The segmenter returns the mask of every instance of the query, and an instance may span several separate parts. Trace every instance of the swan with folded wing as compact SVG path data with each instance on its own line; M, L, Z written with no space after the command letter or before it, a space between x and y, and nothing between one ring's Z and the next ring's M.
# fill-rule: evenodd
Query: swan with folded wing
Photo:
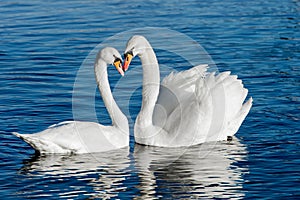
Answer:
M129 129L127 117L122 112L116 103L113 97L109 84L107 72L107 64L113 64L121 75L125 75L122 69L122 60L121 56L117 50L111 47L107 47L98 52L98 54L95 63L95 77L103 100L112 121L112 126L105 126L95 122L73 121L66 121L51 126L45 130L34 134L26 134L12 133L23 140L31 146L38 152L42 154L59 153L87 153L108 151L129 146Z
M125 60L123 66L123 71L127 70L131 61L135 56L139 56L142 64L143 72L143 78L142 101L141 109L135 121L134 131L135 141L140 144L167 147L174 147L195 145L203 142L225 140L236 133L249 112L252 105L252 97L244 104L248 91L243 85L241 81L234 75L230 75L230 72L223 72L219 74L211 73L207 72L207 65L199 65L187 70L176 73L172 73L160 82L160 74L158 62L155 54L150 44L145 37L139 35L135 35L128 41L125 52Z

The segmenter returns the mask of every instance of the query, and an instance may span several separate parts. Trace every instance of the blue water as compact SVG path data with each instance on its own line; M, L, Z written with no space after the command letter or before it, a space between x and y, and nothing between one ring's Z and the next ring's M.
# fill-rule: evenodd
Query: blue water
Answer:
M300 98L299 94L300 76L300 0L246 1L231 0L225 1L163 1L159 0L145 1L114 1L106 2L90 0L84 1L13 1L5 0L0 2L0 100L0 196L4 199L43 199L58 198L77 199L96 198L129 199L137 197L143 199L189 199L209 198L222 199L267 199L300 198L300 162L299 145L300 139L299 122ZM230 71L240 77L254 100L253 107L232 142L222 142L199 145L186 149L172 149L154 148L135 145L131 130L130 149L107 153L66 156L35 156L34 151L25 143L11 134L11 132L32 133L40 131L55 123L72 119L97 120L104 124L110 123L99 94L95 89L94 77L87 79L89 83L79 85L79 90L74 90L79 72L93 73L93 68L83 68L85 61L97 45L120 33L142 27L157 27L173 30L188 36L201 45L211 57L218 71ZM141 76L129 75L127 80L136 87L129 97L126 92L117 92L132 85L119 86L123 79L111 66L109 73L111 85L118 103L123 105L127 98L127 107L121 107L129 118L131 129L140 105L140 88ZM171 52L157 49L156 52L163 69L170 71L166 64L176 70L188 69L190 63ZM91 116L81 108L87 108L90 104L94 109L97 115ZM123 52L128 36L117 48ZM135 59L132 65L138 70L139 60ZM157 31L157 35L165 36L161 32ZM178 49L185 52L181 45ZM91 90L95 95L89 96Z

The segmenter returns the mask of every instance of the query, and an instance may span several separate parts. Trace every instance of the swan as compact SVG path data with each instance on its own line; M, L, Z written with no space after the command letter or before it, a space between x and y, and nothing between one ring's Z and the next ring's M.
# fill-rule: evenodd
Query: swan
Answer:
M248 92L243 86L242 81L237 79L236 75L230 75L230 72L225 72L218 74L207 72L208 65L199 65L187 70L176 73L172 73L163 79L160 85L160 74L158 62L155 54L150 44L145 37L138 35L134 35L127 43L124 55L125 59L123 63L123 71L127 70L132 59L137 55L140 59L142 64L143 72L142 102L141 109L135 121L134 130L135 141L140 144L153 146L170 147L190 146L210 141L217 141L229 139L236 133L245 118L249 112L252 105L252 96L247 102L243 104Z
M109 84L107 72L107 64L113 64L122 76L124 75L122 68L122 58L118 51L111 47L104 47L97 55L94 67L96 81L100 91L103 100L112 121L112 126L105 126L95 122L73 121L67 121L56 124L49 127L45 130L34 134L21 134L14 132L13 134L25 141L39 153L44 154L59 153L68 154L72 153L76 154L108 151L129 146L129 127L127 117L122 112L116 103L113 97Z

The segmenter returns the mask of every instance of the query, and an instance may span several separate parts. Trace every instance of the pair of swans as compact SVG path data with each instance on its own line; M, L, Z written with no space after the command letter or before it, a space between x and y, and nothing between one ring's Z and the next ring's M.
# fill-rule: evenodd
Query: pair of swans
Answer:
M228 72L224 72L217 75L213 73L206 73L207 65L200 65L176 74L172 73L160 82L159 66L154 51L145 37L139 35L131 37L126 46L124 63L121 67L122 58L116 49L109 47L103 49L98 53L95 64L95 75L99 90L112 121L111 127L92 122L70 121L64 122L54 125L43 131L35 134L25 134L13 133L41 153L77 153L100 152L122 148L129 145L129 131L128 120L119 108L113 98L109 85L107 74L107 64L113 64L122 76L127 69L131 61L135 56L139 56L142 63L143 73L142 105L134 126L135 141L140 144L167 147L174 147L194 145L209 141L225 140L236 133L252 106L252 98L243 104L248 92L243 86L242 82Z

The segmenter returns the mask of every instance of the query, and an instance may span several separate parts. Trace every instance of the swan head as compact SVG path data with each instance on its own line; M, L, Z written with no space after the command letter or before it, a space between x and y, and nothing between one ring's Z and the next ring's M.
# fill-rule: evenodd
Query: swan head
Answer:
M122 58L119 52L115 48L111 47L105 47L100 51L98 56L102 59L105 63L114 65L119 73L123 76L124 76L124 72L122 68Z
M149 44L145 37L144 37L140 35L134 35L128 40L125 51L124 56L125 62L124 60L123 67L123 71L127 71L130 63L133 58L137 55L141 55L149 46Z

